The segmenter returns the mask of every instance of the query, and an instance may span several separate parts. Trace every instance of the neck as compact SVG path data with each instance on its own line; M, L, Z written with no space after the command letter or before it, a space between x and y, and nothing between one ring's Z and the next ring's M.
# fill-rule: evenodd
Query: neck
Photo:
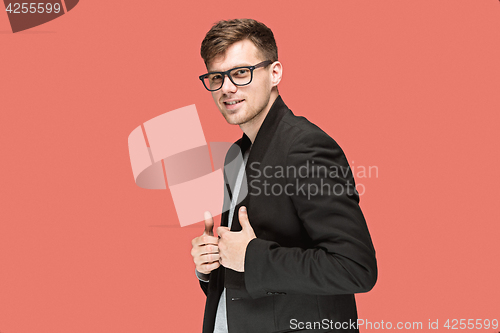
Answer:
M253 144L260 128L270 109L279 94L275 89L271 93L268 105L257 115L250 121L246 123L240 125L240 129L246 134Z

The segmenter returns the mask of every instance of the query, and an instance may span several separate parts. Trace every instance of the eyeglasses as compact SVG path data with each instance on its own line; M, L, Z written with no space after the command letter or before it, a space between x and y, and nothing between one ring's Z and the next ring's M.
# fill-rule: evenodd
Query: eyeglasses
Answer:
M253 71L258 68L265 67L274 62L272 60L267 60L253 66L243 66L234 68L224 72L212 72L199 76L199 78L203 83L206 89L210 91L215 91L219 90L223 85L226 74L230 80L234 85L239 86L244 86L250 84L253 78Z

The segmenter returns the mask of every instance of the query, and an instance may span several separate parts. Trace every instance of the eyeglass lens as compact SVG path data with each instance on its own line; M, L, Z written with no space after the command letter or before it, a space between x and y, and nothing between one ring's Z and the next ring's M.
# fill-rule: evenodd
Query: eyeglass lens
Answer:
M239 85L244 85L249 84L252 78L252 71L247 68L238 68L233 70L229 74L234 84ZM220 73L214 73L205 77L204 80L205 86L210 88L210 90L216 90L222 87L224 79L224 75Z

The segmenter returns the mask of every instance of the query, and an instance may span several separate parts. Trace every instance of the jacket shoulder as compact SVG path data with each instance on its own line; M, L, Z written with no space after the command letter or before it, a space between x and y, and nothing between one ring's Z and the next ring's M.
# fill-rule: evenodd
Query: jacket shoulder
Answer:
M290 111L283 116L281 129L277 130L283 135L286 136L287 140L290 144L305 141L318 143L322 142L326 144L338 147L337 142L329 135L316 125L303 116L296 116Z

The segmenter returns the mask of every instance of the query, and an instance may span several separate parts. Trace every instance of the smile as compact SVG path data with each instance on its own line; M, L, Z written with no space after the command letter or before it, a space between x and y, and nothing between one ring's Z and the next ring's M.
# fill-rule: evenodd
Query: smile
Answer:
M234 105L239 103L243 101L244 100L238 100L236 101L224 102L224 104L229 105Z

